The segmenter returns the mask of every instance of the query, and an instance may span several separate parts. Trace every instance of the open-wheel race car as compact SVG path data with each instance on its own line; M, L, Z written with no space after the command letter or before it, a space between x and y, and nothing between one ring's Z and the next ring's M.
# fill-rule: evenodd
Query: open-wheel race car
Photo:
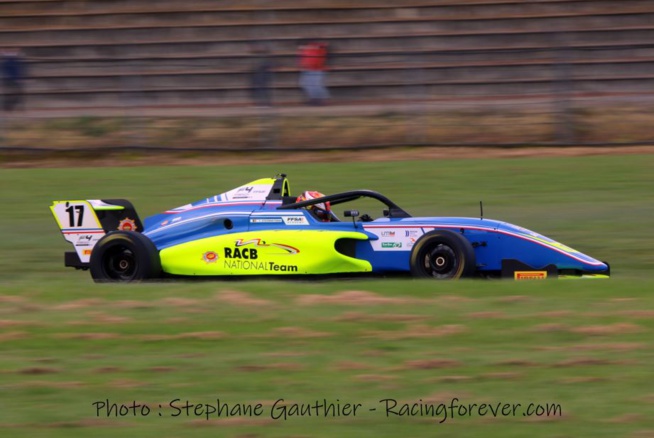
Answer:
M299 196L292 196L286 175L260 179L221 194L163 212L141 221L132 203L122 199L55 201L50 208L65 238L76 250L65 253L65 266L89 270L93 279L99 282L130 282L178 276L214 276L396 274L410 274L416 277L443 279L478 277L525 279L568 278L607 278L611 273L607 264L530 230L504 222L483 218L437 217L414 217L382 194L368 190L355 190L325 196L316 192L305 192ZM344 210L342 220L334 213L334 207L365 198L380 204L380 217L373 218L356 210Z

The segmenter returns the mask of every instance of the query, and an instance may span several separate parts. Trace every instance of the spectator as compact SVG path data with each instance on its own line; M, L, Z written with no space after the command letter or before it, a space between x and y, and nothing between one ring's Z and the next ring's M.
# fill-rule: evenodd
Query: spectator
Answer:
M272 107L271 88L273 76L269 50L265 45L254 45L250 51L255 58L250 77L251 96L255 105L261 107Z
M3 109L6 111L11 111L23 105L23 82L26 74L24 62L20 50L9 48L3 50L1 67L3 90Z
M300 79L299 83L305 94L306 102L311 105L319 105L324 104L329 97L329 93L325 85L325 78L327 66L327 43L321 42L311 42L303 44L299 47L300 66Z

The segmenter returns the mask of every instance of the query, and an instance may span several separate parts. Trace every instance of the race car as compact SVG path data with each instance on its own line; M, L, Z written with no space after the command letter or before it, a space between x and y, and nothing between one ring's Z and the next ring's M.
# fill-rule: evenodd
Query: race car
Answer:
M181 276L188 277L335 275L375 274L380 275L403 274L440 280L477 277L528 280L552 278L609 278L609 265L533 231L505 222L483 218L441 217L414 217L381 193L369 190L355 190L327 195L307 191L292 197L287 176L283 174L274 177L259 179L226 192L149 217L142 222L132 204L124 199L54 201L50 208L66 241L71 243L76 251L65 252L65 266L88 270L95 282L131 282ZM341 220L333 207L362 200L373 201L379 208L380 217L374 218L355 209L344 210Z

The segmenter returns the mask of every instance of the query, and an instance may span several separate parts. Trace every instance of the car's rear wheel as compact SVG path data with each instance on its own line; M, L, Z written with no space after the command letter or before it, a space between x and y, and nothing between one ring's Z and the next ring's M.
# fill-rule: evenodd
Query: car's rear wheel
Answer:
M411 273L416 277L425 278L432 278L442 280L463 278L472 276L476 270L474 249L468 240L460 234L446 230L437 230L425 234L416 243L412 251L410 262Z
M158 251L150 239L141 233L130 231L115 231L107 234L98 241L92 252L90 262L90 270L92 278L97 282L128 282L141 281L161 277L161 264Z

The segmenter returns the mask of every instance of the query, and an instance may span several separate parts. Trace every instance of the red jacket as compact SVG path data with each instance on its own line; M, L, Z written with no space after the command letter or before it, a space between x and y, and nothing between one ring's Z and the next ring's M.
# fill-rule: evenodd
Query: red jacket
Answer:
M326 69L327 48L324 43L310 43L300 48L300 66L302 70L321 71Z

